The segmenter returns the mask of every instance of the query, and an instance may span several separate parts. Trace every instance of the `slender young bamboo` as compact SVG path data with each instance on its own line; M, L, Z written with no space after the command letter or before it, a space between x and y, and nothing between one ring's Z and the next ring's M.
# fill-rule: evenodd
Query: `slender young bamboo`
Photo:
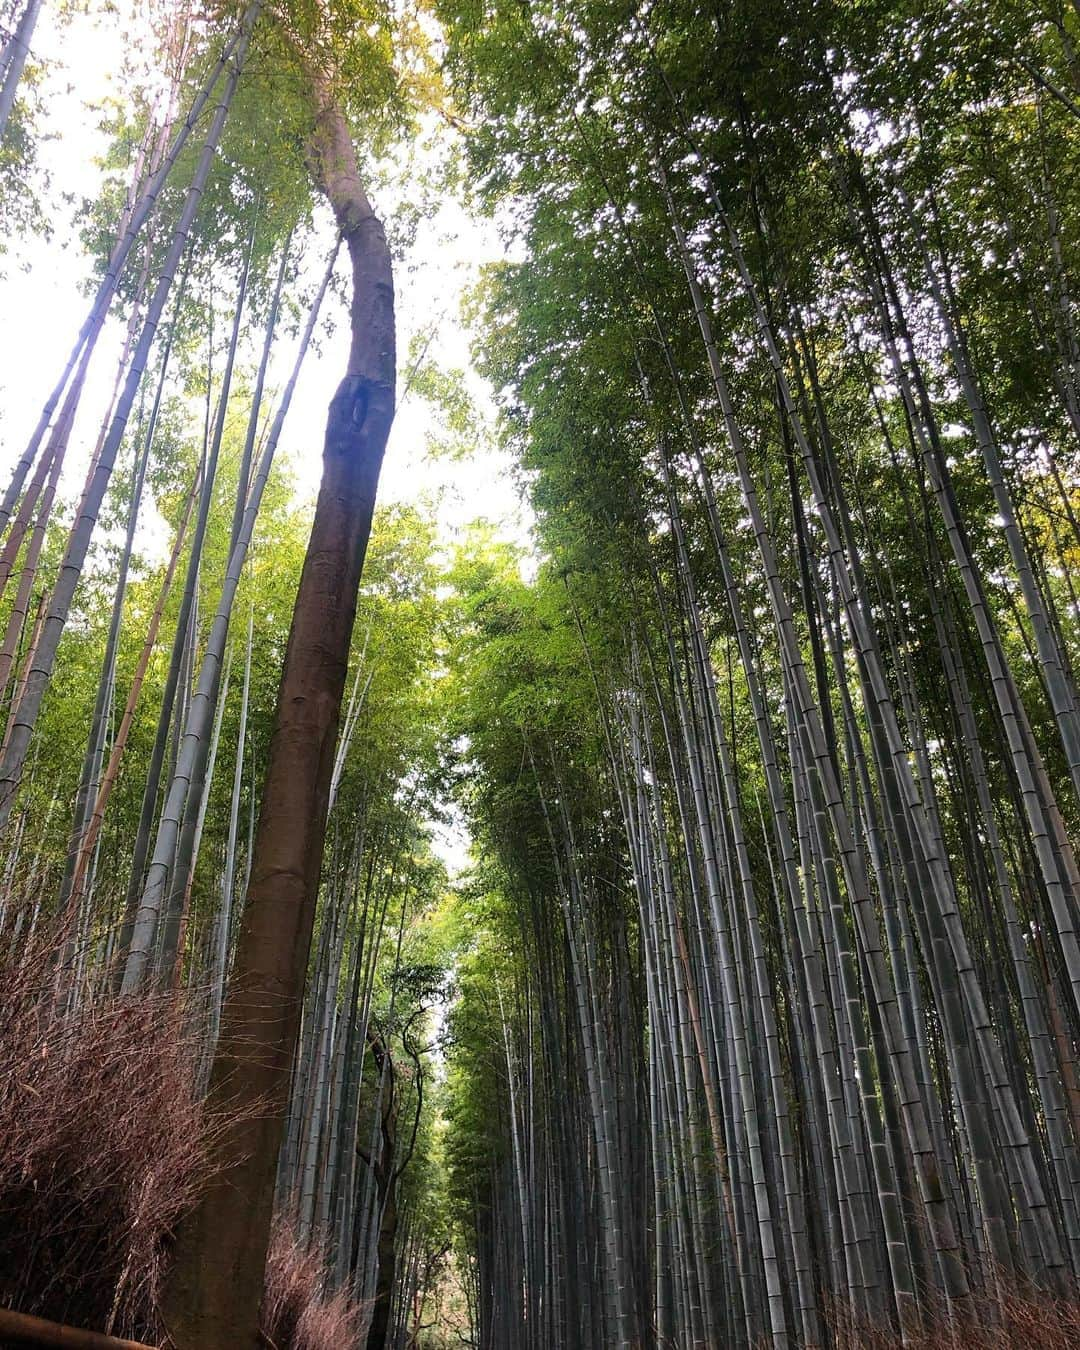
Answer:
M201 480L198 472L188 493L158 597L136 665L126 703L83 837L72 875L71 894L74 902L81 895L90 859L96 846L108 801L118 776L122 756L126 747L140 693L154 648L167 601L179 562Z
M220 1025L220 1014L227 976L232 922L236 867L236 850L245 757L253 643L254 605L249 611L238 735L224 867L222 877L222 897L217 919L216 941L211 989L211 1018L210 1045L215 1046Z
M25 690L13 714L6 752L0 765L0 830L8 824L34 727L52 671L60 641L116 457L177 268L184 253L240 75L257 11L248 13L234 59L204 143L203 149L143 324L127 378L94 475L77 513Z
M147 470L153 446L177 320L187 280L186 269L177 292L176 311L162 353L159 377L141 448L134 469L123 550L121 554L97 696L91 720L90 734L75 805L74 825L60 893L60 908L64 909L71 895L74 876L83 838L89 826L96 795L100 788L106 726L105 691L114 683L124 602L135 535Z
M254 530L255 521L303 363L336 262L338 250L337 243L310 310L294 364L266 442L249 495L239 536L231 555L221 595L206 646L196 688L184 728L182 744L170 782L145 888L139 901L122 987L124 993L133 992L146 980L151 965L166 881L172 866L181 826L183 806L204 749L207 754L216 692L226 646L233 605Z
M154 863L152 859L146 882L146 887L157 884L169 887L165 904L169 925L175 928L176 917L184 905L191 884L194 865L195 839L208 785L205 780L209 753L209 740L205 737L190 780L186 785L181 830L170 851L169 870L160 880L154 877ZM242 319L258 219L257 214L253 220L236 299L234 317L218 399L213 429L209 442L209 479L215 478L221 446ZM246 501L249 466L241 462L234 512L234 527L238 515L243 518L242 503ZM210 502L206 497L207 517L200 513L193 545L200 555ZM219 690L221 664L216 668L209 720L213 722ZM248 430L258 417L258 406L253 403ZM236 529L230 535L230 558L236 544ZM172 961L166 960L166 967L171 969ZM170 780L166 798L173 785Z
M15 95L28 57L43 0L27 0L10 41L5 45L0 62L0 67L3 71L3 78L0 84L0 139L4 135L14 104Z
M36 458L38 449L74 371L88 346L92 348L99 336L112 303L120 276L141 231L150 217L162 190L209 102L223 72L246 48L263 0L251 0L238 29L225 43L220 55L193 99L185 119L156 170L143 188L132 208L124 213L120 234L92 303L57 383L46 400L34 430L14 469L0 507L0 531L5 528L19 498L25 478Z

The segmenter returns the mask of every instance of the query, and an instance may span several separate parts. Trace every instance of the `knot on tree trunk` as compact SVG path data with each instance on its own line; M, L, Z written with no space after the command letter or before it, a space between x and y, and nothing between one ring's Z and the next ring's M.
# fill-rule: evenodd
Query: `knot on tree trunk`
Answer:
M328 457L360 452L371 441L383 444L394 414L394 392L392 387L359 375L348 375L342 379L330 405L324 451Z

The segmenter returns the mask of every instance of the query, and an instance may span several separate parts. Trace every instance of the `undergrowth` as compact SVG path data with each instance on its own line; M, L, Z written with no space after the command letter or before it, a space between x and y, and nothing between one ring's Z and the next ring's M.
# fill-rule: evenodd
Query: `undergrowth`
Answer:
M904 1342L895 1332L865 1319L841 1314L834 1315L832 1329L837 1350L1075 1350L1080 1344L1080 1301L1051 1295L1033 1288L1005 1288L995 1299L977 1298L971 1312L950 1322L945 1315L928 1317L925 1329L914 1333Z
M227 1122L204 1107L196 1088L201 1039L173 996L99 997L70 1010L58 1010L50 947L40 942L33 951L0 951L0 1305L78 1327L108 1332L157 1345L162 1340L159 1304L173 1231L208 1179L215 1133ZM345 1296L325 1294L319 1253L302 1249L281 1220L275 1226L268 1268L263 1331L277 1350L344 1350L359 1343L359 1308Z

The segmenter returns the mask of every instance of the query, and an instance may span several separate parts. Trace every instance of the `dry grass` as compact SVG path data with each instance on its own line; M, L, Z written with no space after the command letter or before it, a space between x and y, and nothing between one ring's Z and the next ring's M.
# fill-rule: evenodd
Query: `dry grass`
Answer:
M54 1009L49 951L44 947L17 957L0 950L0 1305L81 1327L108 1331L154 1343L160 1339L159 1300L173 1230L208 1178L214 1134L225 1122L205 1111L194 1088L199 1041L171 996L110 999L59 1016ZM279 1224L268 1265L266 1332L279 1350L344 1350L357 1343L357 1309L343 1298L324 1298L319 1256L301 1253Z
M170 1000L154 996L110 1001L60 1016L53 1012L48 960L40 952L25 961L0 965L0 1297L7 1306L80 1326L113 1329L137 1337L151 1332L170 1230L195 1197L204 1178L210 1128L192 1094L193 1046Z
M934 1319L925 1331L907 1341L905 1350L1075 1350L1080 1344L1080 1300L1055 1297L1038 1291L1025 1289L1006 1294L998 1303L985 1303L966 1318L950 1326L941 1318ZM832 1320L837 1350L901 1350L901 1338L892 1331L850 1316L837 1316Z
M336 1350L360 1344L362 1313L361 1306L341 1293L329 1297L324 1291L322 1264L316 1253L300 1247L290 1226L280 1220L275 1224L268 1261L262 1329L279 1350Z

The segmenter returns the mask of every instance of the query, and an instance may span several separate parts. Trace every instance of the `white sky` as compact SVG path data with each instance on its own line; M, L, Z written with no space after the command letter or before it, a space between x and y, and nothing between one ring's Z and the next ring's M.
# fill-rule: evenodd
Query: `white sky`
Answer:
M106 144L91 106L118 89L117 74L125 46L119 36L123 20L116 15L75 15L58 30L46 6L33 47L52 63L45 84L47 115L38 159L51 176L50 211L54 232L51 241L14 241L0 268L0 426L0 482L23 447L86 312L88 302L82 289L91 268L79 243L75 207L96 192L101 177L94 161ZM442 366L470 369L469 343L457 320L460 298L481 265L502 255L495 228L471 218L458 203L447 201L434 219L422 223L416 246L396 269L400 361L405 362L410 336L442 316L428 355ZM483 516L503 525L508 535L523 540L528 527L503 455L490 449L465 462L434 458L424 453L431 415L421 399L407 398L399 409L387 453L379 496L383 503L441 496L438 517L450 537L467 521ZM279 451L292 465L301 497L313 499L321 466L321 443L327 405L344 368L347 345L346 317L339 302L328 296L327 306L338 309L334 337L308 356ZM77 489L111 384L120 331L114 325L111 345L103 340L94 359L92 383L76 431L81 453L72 455L67 494ZM293 345L286 339L278 342L271 374L283 379L293 357ZM483 381L469 373L469 389L490 416L490 398ZM318 253L313 261L313 276L323 269Z
M34 54L50 61L43 87L46 109L38 161L52 179L46 198L53 228L53 239L13 241L0 266L0 487L6 480L58 376L88 307L83 287L91 269L79 242L75 211L84 198L95 196L101 177L94 161L106 146L93 106L109 95L123 96L119 73L131 30L131 15L75 14L58 28L47 0L34 42ZM447 202L421 227L416 246L396 269L399 361L406 362L411 333L429 328L435 316L443 316L428 354L442 366L466 369L470 390L486 417L494 414L488 389L470 369L469 341L457 321L460 299L482 264L502 255L497 233L489 223L474 221L457 203ZM450 544L468 522L483 516L498 526L500 535L525 543L529 521L510 476L507 456L489 447L465 461L431 457L424 449L433 418L422 400L408 397L399 409L387 451L380 491L381 503L423 501L435 507L442 540ZM300 497L313 502L321 467L322 438L327 406L344 368L348 340L346 318L339 301L327 298L337 310L334 336L307 358L278 454L292 465ZM121 328L114 324L98 345L60 492L68 505L81 487L88 455L112 386ZM462 826L440 830L436 845L453 871L464 864L467 843ZM287 339L278 343L270 379L282 381L293 360L294 342ZM154 546L155 523L152 515L141 533L140 547ZM323 270L316 257L313 276Z

